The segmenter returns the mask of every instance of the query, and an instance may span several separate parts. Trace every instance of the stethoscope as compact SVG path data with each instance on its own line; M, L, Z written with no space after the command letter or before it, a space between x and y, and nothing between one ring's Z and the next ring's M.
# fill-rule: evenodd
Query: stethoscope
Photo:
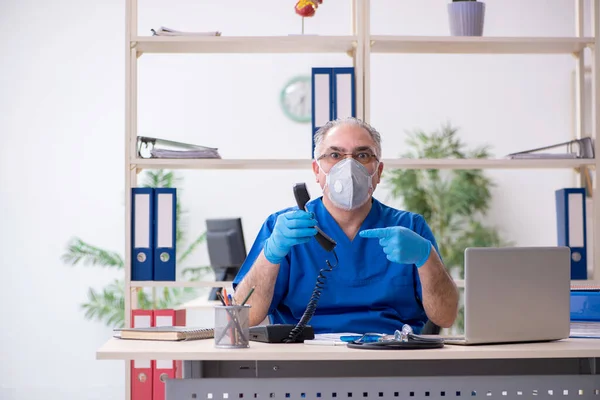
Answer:
M404 324L401 330L396 330L394 335L390 335L367 333L347 343L347 347L351 348L364 349L391 350L430 349L444 347L443 339L414 334L412 329L409 324Z

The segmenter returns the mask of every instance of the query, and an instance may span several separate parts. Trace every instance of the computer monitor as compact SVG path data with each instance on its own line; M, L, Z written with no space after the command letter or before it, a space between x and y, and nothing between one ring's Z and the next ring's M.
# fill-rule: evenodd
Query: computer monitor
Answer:
M247 255L243 233L241 218L222 218L220 219L206 219L206 225L207 231L206 238L210 264L215 274L215 281L232 281L237 274ZM213 288L210 293L209 300L218 300L217 296L218 288Z

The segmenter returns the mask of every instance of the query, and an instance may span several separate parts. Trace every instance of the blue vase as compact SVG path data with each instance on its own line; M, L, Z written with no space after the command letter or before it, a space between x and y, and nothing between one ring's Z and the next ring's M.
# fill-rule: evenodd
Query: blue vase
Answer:
M485 3L478 1L456 1L448 4L448 9L450 32L452 36L482 36L484 23L485 11Z

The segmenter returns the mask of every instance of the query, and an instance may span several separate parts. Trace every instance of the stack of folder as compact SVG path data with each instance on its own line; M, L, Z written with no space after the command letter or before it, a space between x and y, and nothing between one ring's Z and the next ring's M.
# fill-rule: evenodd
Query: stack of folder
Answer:
M131 208L131 281L176 281L176 209L177 205L176 188L148 188L136 187L132 189Z
M165 386L166 379L181 379L183 376L183 364L181 360L131 360L131 400L164 400L166 391ZM153 310L133 309L131 319L132 322L131 326L135 328L142 328L174 326L186 326L186 309L161 309Z
M312 106L312 134L311 159L313 156L312 152L314 147L314 136L318 130L328 122L332 120L352 117L356 117L356 98L355 75L354 67L314 67L311 72Z

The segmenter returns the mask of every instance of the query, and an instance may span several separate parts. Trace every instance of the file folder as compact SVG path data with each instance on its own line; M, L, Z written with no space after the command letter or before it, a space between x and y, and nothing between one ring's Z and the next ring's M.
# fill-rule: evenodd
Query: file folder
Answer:
M173 309L155 309L153 315L153 326L159 327L162 326L186 326L186 309L180 309L177 310Z
M587 245L586 216L586 197L585 188L565 188L556 191L555 194L557 221L557 244L560 246L568 246L571 250L571 280L587 279Z
M333 73L332 68L312 68L311 85L311 97L312 105L311 109L312 117L312 149L314 149L314 136L318 130L328 122L333 119L333 108L332 89Z
M131 209L131 281L150 281L154 279L154 256L153 252L154 244L154 225L154 188L137 188L132 188Z
M166 379L180 379L183 377L182 370L182 360L153 360L153 400L165 400L166 384ZM154 326L186 326L186 309L181 309L177 310L171 309L161 309L159 310L154 310Z
M356 117L355 86L355 82L354 67L341 67L339 68L333 68L333 80L332 91L334 108L333 106L333 119L352 117Z
M194 159L211 158L221 158L217 148L210 147L180 142L157 138L142 136L137 136L137 149L138 157L146 159L149 158L190 158Z
M175 188L157 188L154 190L155 196L154 202L155 212L154 237L155 241L154 264L154 281L176 281L176 210L177 200Z
M314 149L314 136L318 130L328 122L339 118L356 117L356 105L355 72L354 67L316 67L312 69L311 77L312 123L312 149Z
M152 362L151 360L131 360L131 400L153 400L153 392L154 388L153 383L154 374ZM135 309L130 313L132 314L131 319L132 320L131 327L136 327L140 328L153 326L153 310L148 310Z
M600 322L600 290L572 290L570 298L570 315L571 321L595 321Z
M583 137L585 138L576 139L565 142L554 144L532 149L509 154L507 156L508 158L517 159L521 158L526 159L541 159L545 158L568 159L591 159L595 158L594 147L594 140L590 137ZM561 147L566 147L565 151L558 153L541 153L539 151L555 149Z

